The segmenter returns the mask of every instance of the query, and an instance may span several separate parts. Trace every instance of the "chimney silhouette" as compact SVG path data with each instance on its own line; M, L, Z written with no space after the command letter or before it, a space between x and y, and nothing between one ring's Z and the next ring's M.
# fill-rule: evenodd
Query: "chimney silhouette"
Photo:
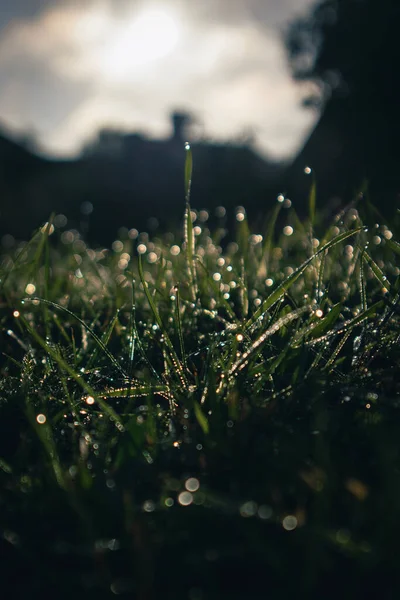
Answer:
M190 123L192 119L189 113L182 112L176 111L172 113L171 118L173 127L173 131L172 140L182 143L185 141L185 129L186 125Z

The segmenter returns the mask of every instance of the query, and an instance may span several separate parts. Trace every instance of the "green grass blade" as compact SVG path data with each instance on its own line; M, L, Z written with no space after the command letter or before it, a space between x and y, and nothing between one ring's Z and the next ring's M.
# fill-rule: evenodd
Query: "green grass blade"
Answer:
M101 341L104 347L107 347L113 331L118 320L119 314L119 310L117 310L114 316L111 320L106 330L101 337ZM99 352L101 347L97 345L93 353L92 353L86 366L87 370L91 369L95 363L98 357Z
M242 369L245 366L255 353L260 351L262 347L269 338L280 330L280 328L303 315L304 313L312 311L309 306L305 306L291 312L280 318L270 327L256 340L253 343L250 348L241 355L234 363L229 372L230 377L237 371Z
M180 349L182 363L185 370L187 373L187 358L185 350L183 334L182 323L180 311L180 295L179 286L175 286L175 317L178 334Z
M268 220L268 224L263 244L262 257L262 263L264 264L266 276L269 274L269 269L271 254L271 250L274 237L275 228L278 217L283 205L281 202L278 202L273 211L271 216Z
M193 161L192 152L190 145L187 141L184 148L186 153L185 158L185 199L188 204L190 203L191 184L192 180Z
M167 385L157 385L136 383L133 385L116 388L106 388L100 393L107 398L134 398L151 396L157 394L167 398L169 398L170 394L169 389Z
M326 316L322 318L318 324L312 330L310 334L312 338L316 338L322 336L328 331L332 329L336 323L343 308L341 302L332 307L332 309L328 312Z
M390 247L393 252L400 256L400 243L392 239L389 239L385 241L386 245Z
M156 322L164 338L169 353L170 361L172 362L172 366L178 375L181 382L186 389L188 385L183 367L176 353L170 338L163 324L155 303L153 298L149 290L148 285L145 279L142 262L141 255L138 256L138 266L139 274L149 306Z
M197 420L201 428L206 436L209 432L209 425L207 417L204 414L198 402L194 400L193 402L194 412Z
M309 194L309 217L311 228L313 228L315 223L316 207L317 190L316 181L314 173L313 172L312 178L312 182Z
M362 251L361 256L361 258L359 268L359 280L361 300L361 308L364 312L367 308L367 302L366 285L365 281L364 262L364 251Z
M31 301L37 301L48 305L69 315L79 322L83 327L91 336L118 371L119 371L126 379L127 375L122 367L115 357L111 353L106 347L102 341L88 325L77 315L68 309L54 302L37 297L31 298L24 298L24 302Z
M117 414L102 398L82 377L82 376L73 369L53 347L46 343L46 342L35 330L31 328L27 321L22 316L21 318L28 332L32 337L60 367L62 369L73 379L77 382L86 394L93 397L97 402L103 411L105 412L118 423L121 421Z
M363 255L363 259L368 265L370 267L376 278L383 287L390 291L391 286L389 281L380 268L372 258L366 250L364 250Z
M136 334L135 321L136 312L135 295L135 281L136 280L132 279L131 300L131 308L129 318L129 340L128 373L129 377L133 376L132 375L134 359L135 351Z
M38 436L50 461L56 481L61 488L65 490L68 488L57 450L57 446L49 423L48 416L46 416L46 421L42 424L38 424L32 406L30 406L27 399L27 404L26 411L28 419Z
M192 178L193 162L192 152L188 141L185 145L186 156L185 159L185 201L186 203L184 217L184 242L187 266L188 282L192 301L195 302L198 294L198 290L196 273L195 252L195 240L192 216L191 215L190 199Z
M328 242L313 255L309 258L278 286L268 297L255 312L245 325L246 331L278 301L283 297L293 284L301 275L315 258L321 254L352 236L365 229L361 227L354 230L348 231L340 234Z

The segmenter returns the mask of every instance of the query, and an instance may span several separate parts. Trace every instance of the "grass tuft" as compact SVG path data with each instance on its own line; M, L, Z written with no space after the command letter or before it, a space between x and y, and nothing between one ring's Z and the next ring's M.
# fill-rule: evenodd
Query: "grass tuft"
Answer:
M398 223L366 227L358 211L351 205L324 230L316 212L315 180L310 193L309 219L301 224L292 208L273 207L265 231L252 232L243 211L237 224L236 236L223 248L206 221L189 205L193 155L186 146L184 233L140 233L136 241L123 236L112 250L88 247L77 231L59 230L51 220L28 242L3 251L0 257L1 300L0 465L2 529L7 581L18 595L34 588L43 594L52 589L60 597L110 597L118 593L142 600L153 598L255 598L267 579L271 599L299 592L307 598L333 597L346 588L349 598L368 591L381 576L398 592L396 546L400 520L400 461L399 397L400 284Z

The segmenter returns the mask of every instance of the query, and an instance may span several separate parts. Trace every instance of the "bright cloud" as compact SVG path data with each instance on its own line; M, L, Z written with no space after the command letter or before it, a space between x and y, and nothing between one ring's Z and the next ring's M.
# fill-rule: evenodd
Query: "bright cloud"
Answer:
M5 30L0 40L0 117L7 123L17 128L34 126L44 147L59 153L74 153L87 138L103 125L115 125L129 129L139 129L155 136L168 134L168 112L177 107L191 110L201 121L205 133L221 139L229 139L249 128L254 132L259 150L274 156L287 156L296 149L315 118L300 108L300 90L290 77L279 33L255 18L259 0L251 0L248 5L232 0L230 19L224 19L218 3L138 2L116 13L110 2L100 1L81 5L60 5L48 10L33 20L17 21ZM213 14L213 5L220 9Z

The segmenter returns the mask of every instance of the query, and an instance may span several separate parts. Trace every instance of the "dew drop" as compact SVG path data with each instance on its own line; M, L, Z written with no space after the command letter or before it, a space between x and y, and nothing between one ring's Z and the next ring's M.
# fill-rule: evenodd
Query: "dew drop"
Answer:
M188 491L183 491L185 492L181 492L178 497L178 502L183 506L189 506L193 501L193 497L192 493Z
M198 479L196 478L190 478L186 480L185 485L186 490L190 492L196 492L200 487L200 483Z
M288 515L283 519L282 524L283 528L287 531L292 531L296 528L298 523L297 518L293 515Z
M153 512L155 509L155 503L151 500L146 500L143 504L143 510L148 513Z
M247 517L245 518L251 517L256 515L258 508L256 502L252 501L246 501L240 508L240 515L243 517Z

